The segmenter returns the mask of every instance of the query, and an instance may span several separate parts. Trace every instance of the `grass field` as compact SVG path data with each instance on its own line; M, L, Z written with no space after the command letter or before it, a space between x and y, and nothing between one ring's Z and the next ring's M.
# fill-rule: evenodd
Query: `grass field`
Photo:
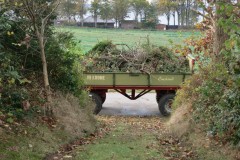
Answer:
M92 48L97 42L104 40L112 40L114 44L126 44L130 46L133 46L138 43L143 43L147 42L147 37L149 37L150 43L153 44L157 45L168 46L174 44L183 44L185 39L192 36L197 37L201 36L201 33L197 31L161 31L139 30L134 30L112 29L101 29L91 28L69 27L57 27L57 31L68 31L73 32L75 37L78 42L82 42L80 44L84 52L86 52Z

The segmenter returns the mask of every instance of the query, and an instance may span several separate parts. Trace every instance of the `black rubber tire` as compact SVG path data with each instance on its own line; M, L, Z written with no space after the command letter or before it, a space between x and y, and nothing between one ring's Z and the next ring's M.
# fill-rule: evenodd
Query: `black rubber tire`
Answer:
M97 114L101 111L102 107L102 100L100 96L98 94L94 93L90 93L90 95L95 103L95 108L94 106L93 114Z
M102 101L102 105L105 101L106 99L106 94L103 96L101 96Z
M160 95L158 94L156 94L156 102L158 103L160 99Z
M159 109L162 115L165 116L169 116L171 113L171 106L169 107L168 105L172 105L168 103L172 103L173 99L174 101L175 94L165 94L165 95L161 97L158 103Z

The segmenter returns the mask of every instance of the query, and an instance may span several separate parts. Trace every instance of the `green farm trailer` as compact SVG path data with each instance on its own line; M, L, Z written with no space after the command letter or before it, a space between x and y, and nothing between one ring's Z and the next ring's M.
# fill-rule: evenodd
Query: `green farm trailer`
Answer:
M176 74L167 73L154 73L150 74L138 73L84 73L84 79L87 87L96 104L94 113L96 114L100 112L102 108L102 104L103 104L106 98L106 93L111 89L115 90L131 100L135 100L147 93L153 90L157 91L156 92L156 99L159 105L160 112L164 115L169 115L171 111L171 102L175 96L176 90L180 88L180 86L184 81L186 79L192 74L188 73ZM131 90L131 94L127 94L127 90ZM140 92L136 93L136 90L140 90Z
M110 90L114 90L118 92L124 96L132 100L135 100L149 92L155 89L156 95L156 100L158 104L161 114L165 116L169 115L171 112L171 105L174 98L176 92L180 87L183 82L192 75L192 67L194 64L194 59L189 57L190 73L153 73L149 74L145 73L84 73L83 75L85 82L85 87L89 92L95 102L95 108L94 113L97 114L101 111L102 105L106 99L106 93Z

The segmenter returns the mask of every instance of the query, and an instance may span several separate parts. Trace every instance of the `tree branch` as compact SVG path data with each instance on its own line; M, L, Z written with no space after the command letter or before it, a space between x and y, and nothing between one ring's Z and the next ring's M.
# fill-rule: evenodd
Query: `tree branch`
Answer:
M58 7L60 3L60 0L57 0L56 4L57 3L50 13L43 19L44 23L44 27L45 27L49 18Z

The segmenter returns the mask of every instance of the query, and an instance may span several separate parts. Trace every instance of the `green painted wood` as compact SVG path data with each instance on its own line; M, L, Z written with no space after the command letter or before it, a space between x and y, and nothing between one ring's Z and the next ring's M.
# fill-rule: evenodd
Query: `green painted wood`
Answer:
M86 85L92 85L99 86L103 85L112 86L159 86L177 86L181 85L183 81L191 76L191 74L184 74L164 73L153 73L149 75L148 74L140 73L84 73L83 75L85 82Z
M121 85L136 86L146 86L148 83L147 75L145 74L135 74L128 73L124 74L116 74L116 85Z
M113 80L114 74L110 74L100 73L102 74L96 73L84 73L83 76L84 80L86 85L110 85L112 86L114 81Z
M151 83L150 81L151 86L175 86L182 85L180 84L184 81L183 80L184 75L182 74L183 75L179 74L181 75L167 74L152 74L150 75Z

